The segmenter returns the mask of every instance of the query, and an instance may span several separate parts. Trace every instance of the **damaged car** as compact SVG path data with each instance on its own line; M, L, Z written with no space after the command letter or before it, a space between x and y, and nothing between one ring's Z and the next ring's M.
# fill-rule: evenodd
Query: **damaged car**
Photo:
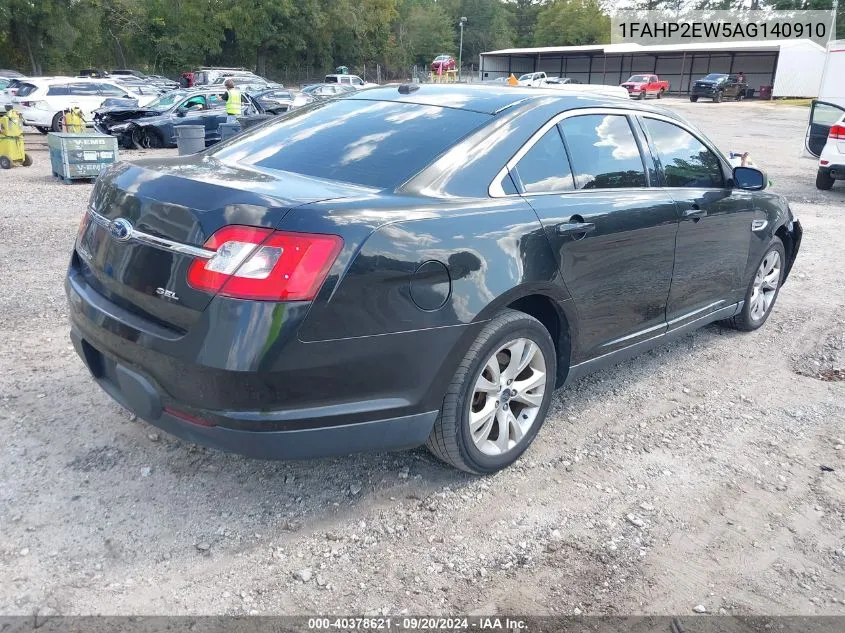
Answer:
M226 90L222 88L206 89L173 90L143 107L128 105L117 105L100 108L94 111L94 127L98 132L118 137L121 146L127 148L150 149L176 146L176 128L183 125L203 125L205 129L205 144L210 145L220 141L219 125L227 121L226 106ZM263 107L247 93L242 93L243 115L248 116L265 113Z

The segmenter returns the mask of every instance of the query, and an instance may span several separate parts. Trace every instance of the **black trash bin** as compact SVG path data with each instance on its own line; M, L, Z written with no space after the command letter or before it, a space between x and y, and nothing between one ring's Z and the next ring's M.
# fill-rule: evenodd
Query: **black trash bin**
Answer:
M745 93L745 98L752 98L754 97L755 89L753 88L746 88Z
M277 116L272 114L256 114L254 115L250 115L238 117L239 122L242 130L246 130L254 126Z

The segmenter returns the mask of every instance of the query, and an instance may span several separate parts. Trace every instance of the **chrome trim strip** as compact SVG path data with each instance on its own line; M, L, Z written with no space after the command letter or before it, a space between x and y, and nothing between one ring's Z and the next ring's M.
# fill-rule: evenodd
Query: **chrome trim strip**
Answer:
M671 326L685 320L694 315L707 311L716 311L711 309L724 303L724 300L720 300L707 305L701 308L689 312L666 322L667 326ZM694 320L695 321L705 317L700 317Z
M693 136L706 147L722 158L721 153L701 138L701 133L694 130L685 122L659 113L643 110L628 108L594 107L569 110L553 117L531 136L498 173L488 187L488 195L493 198L508 197L518 197L522 195L560 195L577 193L585 190L566 190L550 192L523 194L508 194L504 192L502 182L509 171L514 168L519 161L547 131L564 119L574 116L596 114L616 115L651 118L664 121L678 126ZM629 188L637 190L647 189L652 190L660 188L653 185L643 188ZM590 189L589 192L604 191L620 191L612 189Z
M174 252L204 259L210 259L216 254L215 251L210 250L185 244L139 231L133 228L129 236L128 241L136 241L163 250ZM92 220L101 226L108 230L112 223L109 219L99 214L89 207L88 212Z

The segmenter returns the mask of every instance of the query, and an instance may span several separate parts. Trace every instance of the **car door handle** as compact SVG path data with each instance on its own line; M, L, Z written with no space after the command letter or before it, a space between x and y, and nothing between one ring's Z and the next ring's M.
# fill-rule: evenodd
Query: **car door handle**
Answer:
M596 227L594 223L584 222L568 222L558 225L558 230L557 228L559 234L567 235L576 234L585 234L594 231Z
M694 205L689 209L688 209L683 212L683 216L686 218L699 219L703 217L707 216L707 210L701 209L698 205Z

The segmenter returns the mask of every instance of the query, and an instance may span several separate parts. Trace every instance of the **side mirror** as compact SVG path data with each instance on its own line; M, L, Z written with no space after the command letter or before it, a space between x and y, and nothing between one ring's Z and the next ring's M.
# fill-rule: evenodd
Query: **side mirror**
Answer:
M742 166L733 168L733 179L736 187L745 190L764 190L767 184L767 176L761 171L752 167L745 167Z
M177 108L176 115L179 117L183 117L186 115L187 109L183 106L179 106L181 107Z

